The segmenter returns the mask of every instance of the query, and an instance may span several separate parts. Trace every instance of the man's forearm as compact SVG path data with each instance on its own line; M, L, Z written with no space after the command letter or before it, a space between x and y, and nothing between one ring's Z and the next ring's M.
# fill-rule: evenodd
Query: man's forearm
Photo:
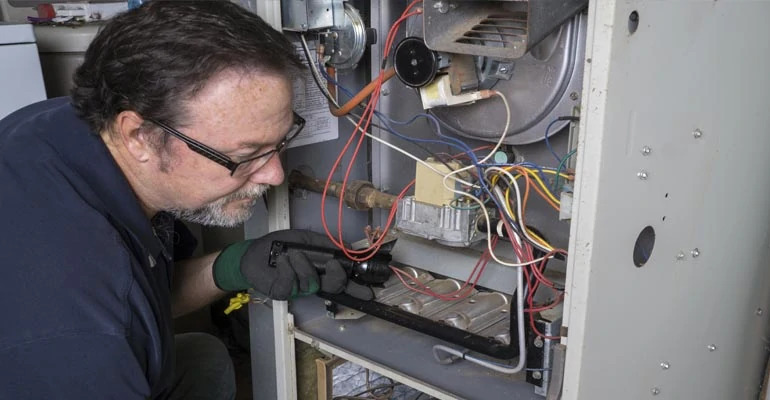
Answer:
M201 308L223 296L226 292L219 289L215 284L212 271L212 266L219 253L217 252L197 258L191 259L176 263L175 267L172 291L172 312L174 317L178 317Z

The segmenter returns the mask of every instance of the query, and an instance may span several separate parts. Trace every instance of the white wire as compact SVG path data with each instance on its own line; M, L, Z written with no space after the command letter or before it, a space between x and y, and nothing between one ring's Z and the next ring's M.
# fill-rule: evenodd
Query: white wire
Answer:
M519 217L523 215L522 208L522 201L520 189L516 180L509 172L499 167L491 166L485 170L485 176L490 171L496 171L505 175L511 182L516 194L517 200L516 204ZM536 240L530 236L525 225L519 220L522 232L527 239L538 247L548 252L552 251L554 248L549 248L542 245ZM506 201L504 196L499 187L495 187L494 190L502 204ZM515 219L508 211L507 207L503 207L503 211L513 219Z
M503 261L495 254L491 246L492 238L492 229L490 219L486 207L481 200L469 193L456 190L448 186L446 182L448 176L442 180L442 183L446 189L452 191L452 192L469 198L479 204L483 212L486 224L487 238L487 247L491 257L498 263L505 266L514 267L521 267L531 265L541 261L545 258L543 257L524 263L514 263Z
M506 122L501 136L496 145L489 154L479 161L480 165L484 163L495 154L502 144L503 143L510 125L511 114L509 105L507 100L505 96L499 91L494 91L495 94L500 97L504 104L506 113Z
M399 152L430 169L433 172L446 179L446 178L451 179L461 184L471 187L478 187L478 185L469 182L462 179L453 177L448 174L443 173L432 166L428 163L424 161L398 146L388 142L382 139L370 134L366 132L359 126L359 131L363 132L366 136ZM355 125L357 122L353 121L350 117L346 117Z
M491 257L498 263L505 266L514 267L521 267L531 265L543 261L543 257L524 263L518 263L503 261L495 254L491 244L492 240L492 229L490 219L486 207L480 199L470 194L451 187L446 182L451 176L469 169L474 168L474 164L469 166L453 171L448 174L443 178L442 183L446 189L452 192L469 198L479 204L483 212L486 224L487 238L487 247ZM500 139L492 152L480 161L481 164L488 159L499 147L502 143L509 127L510 121L510 111L506 98L500 92L494 92L504 101L506 112L506 123Z
M433 172L445 178L447 174L443 173L428 163L398 146L368 133L359 125L358 130L368 137L408 157L421 164ZM321 76L316 64L313 60L311 60L309 47L307 43L305 35L301 34L300 36L304 52L311 72L316 78L318 83L325 81ZM320 85L319 89L323 91L327 98L336 108L340 108L340 106L325 86ZM459 178L453 177L449 178L463 185L478 188L479 186ZM359 123L347 115L344 117L355 127Z
M510 109L508 102L506 98L502 93L498 91L494 91L494 94L501 98L504 104L506 113L506 121L501 135L493 150L478 162L480 164L484 163L495 154L502 144L503 143L510 125L511 114ZM458 174L467 170L471 169L475 167L474 165L469 165L465 167L454 171L450 175L454 174Z
M468 193L456 190L448 186L446 180L451 179L470 187L478 188L480 186L452 176L475 167L472 165L445 174L438 170L429 164L400 147L368 133L359 126L358 130L370 138L388 147L401 153L419 163L420 163L433 172L443 177L442 182L445 188L453 192L470 198L480 205L486 222L487 238L488 249L492 258L501 265L513 267L520 267L530 265L542 261L543 257L526 263L514 263L503 261L494 253L491 244L492 236L490 219L485 205L477 198ZM506 97L499 92L494 92L504 101L506 112L506 121L505 128L493 151L483 158L480 163L484 162L492 156L502 144L505 138L510 122L510 110ZM318 83L324 81L318 71L315 62L311 59L309 47L304 34L300 36L311 73L318 79ZM326 87L320 84L320 89L324 92L336 107L340 107ZM349 116L345 116L355 127L358 123Z
M495 187L493 190L500 202L503 203L506 201L504 195L499 187ZM552 248L545 247L537 241L532 241L531 237L526 233L526 237L530 239L534 245L543 250L549 252L553 250ZM504 207L504 211L511 219L515 219L508 209ZM503 225L503 221L501 220L498 225ZM498 227L498 231L500 230ZM499 235L502 236L504 235Z
M446 183L446 179L452 179L464 185L478 188L478 185L451 176L474 167L470 166L446 174L442 173L429 164L398 146L390 143L370 134L359 126L358 130L370 138L393 149L422 164L435 173L443 177L442 182L444 186L453 192L461 194L471 198L480 205L486 221L488 250L495 261L504 265L518 267L517 276L517 312L519 344L519 361L516 367L510 368L502 367L442 345L434 346L434 353L438 350L442 350L466 359L470 361L494 370L505 373L516 373L524 368L526 359L526 350L524 334L524 301L522 288L524 287L522 266L528 265L542 260L542 258L528 263L515 264L502 262L494 253L491 246L491 229L489 216L485 206L479 199L467 193L458 191L448 187ZM481 160L481 164L490 158L502 144L510 122L510 110L506 99L500 92L494 92L501 97L505 105L507 115L505 129L495 148ZM304 33L301 38L303 48L312 74L317 78L319 82L323 82L315 64L311 59L309 48ZM326 87L320 84L320 88L335 107L339 108L339 105ZM344 117L356 127L358 123L347 115ZM515 238L520 242L519 237Z

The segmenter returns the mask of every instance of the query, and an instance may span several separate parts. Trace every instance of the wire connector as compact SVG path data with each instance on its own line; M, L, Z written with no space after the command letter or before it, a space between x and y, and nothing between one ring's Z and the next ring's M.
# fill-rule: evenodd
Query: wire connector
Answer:
M464 93L457 95L452 94L449 75L440 75L430 84L420 88L420 92L423 108L427 110L434 107L470 104L482 99L488 98L495 94L495 91L486 90Z
M224 314L228 315L234 311L239 309L243 307L243 305L249 303L250 299L250 294L241 292L236 294L236 296L232 297L229 302L229 306L224 310Z

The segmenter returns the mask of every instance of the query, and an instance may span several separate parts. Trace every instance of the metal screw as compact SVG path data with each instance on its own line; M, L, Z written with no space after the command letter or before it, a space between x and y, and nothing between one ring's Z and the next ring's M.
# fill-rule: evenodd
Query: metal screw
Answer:
M664 361L665 362L661 362L660 365L663 370L668 370L670 368L670 364L669 363Z
M542 373L539 371L535 371L532 373L532 377L537 380L541 379L542 377Z
M544 344L542 338L538 337L534 339L534 346L537 348L542 348Z
M327 317L330 318L334 319L335 314L330 311L327 311L326 314Z
M645 171L643 170L637 173L637 177L641 180L646 180L648 177L648 173Z
M447 13L449 10L449 4L446 3L442 1L438 1L434 3L433 7L436 9L441 13Z
M651 390L651 394L654 396L658 396L656 395L660 394L660 389L658 387L653 387Z
M715 351L717 348L717 346L713 344L711 344L707 346L708 350L711 352Z
M499 67L498 71L501 73L505 73L509 70L508 69L506 66L503 66Z
M648 146L643 146L642 150L641 148L641 153L645 156L651 154L652 149Z
M382 88L381 91L381 95L384 96L388 96L390 94L390 90L387 88Z
M692 133L694 138L696 138L697 139L702 137L703 133L701 130L696 128Z
M340 325L338 329L339 329L340 332L344 332L346 328L344 324Z
M759 316L763 315L763 309L761 308L757 308L756 313L757 316Z
M685 256L684 252L681 251L677 254L676 259L680 261L684 259L685 257Z
M573 91L574 92L571 92L569 96L571 100L575 101L578 100L579 96L578 93Z
M324 303L326 306L330 306L332 304L330 300L325 300Z
M691 252L691 254L693 258L697 258L700 254L700 252L698 248L694 248Z

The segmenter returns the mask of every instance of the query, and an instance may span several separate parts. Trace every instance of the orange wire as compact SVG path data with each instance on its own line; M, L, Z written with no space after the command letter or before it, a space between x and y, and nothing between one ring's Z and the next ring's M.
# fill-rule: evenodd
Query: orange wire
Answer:
M365 261L374 255L382 243L395 215L397 207L397 202L394 203L389 216L385 231L375 243L371 243L369 248L362 250L353 250L347 249L342 238L342 208L343 202L341 197L338 206L338 238L334 237L329 230L325 214L325 202L326 194L334 173L340 163L343 156L352 143L356 135L361 132L360 136L342 182L341 192L344 192L351 171L356 157L365 136L363 132L368 130L374 111L379 100L379 92L385 77L385 71L381 69L380 73L374 83L372 94L372 99L367 105L361 118L358 122L353 133L344 146L331 169L322 195L321 214L322 224L327 235L334 244L343 251L346 256L356 261ZM382 59L386 59L396 35L398 26L405 20L411 16L422 13L422 9L410 13L409 10L422 0L415 0L405 10L401 17L394 23L389 32L385 44L385 53ZM413 182L402 190L399 198L403 197ZM357 255L370 253L362 257L355 257ZM361 128L363 122L363 130Z
M347 102L339 108L336 108L333 104L329 103L329 109L332 115L339 117L345 116L354 108L372 94L378 84L378 80L373 80L357 93ZM382 79L383 83L392 78L395 74L395 69L392 67L386 70L385 69ZM331 95L336 98L336 88L332 82L328 82L328 86L330 90L334 86L334 90ZM334 68L332 67L327 68L327 72L330 76L334 76Z

